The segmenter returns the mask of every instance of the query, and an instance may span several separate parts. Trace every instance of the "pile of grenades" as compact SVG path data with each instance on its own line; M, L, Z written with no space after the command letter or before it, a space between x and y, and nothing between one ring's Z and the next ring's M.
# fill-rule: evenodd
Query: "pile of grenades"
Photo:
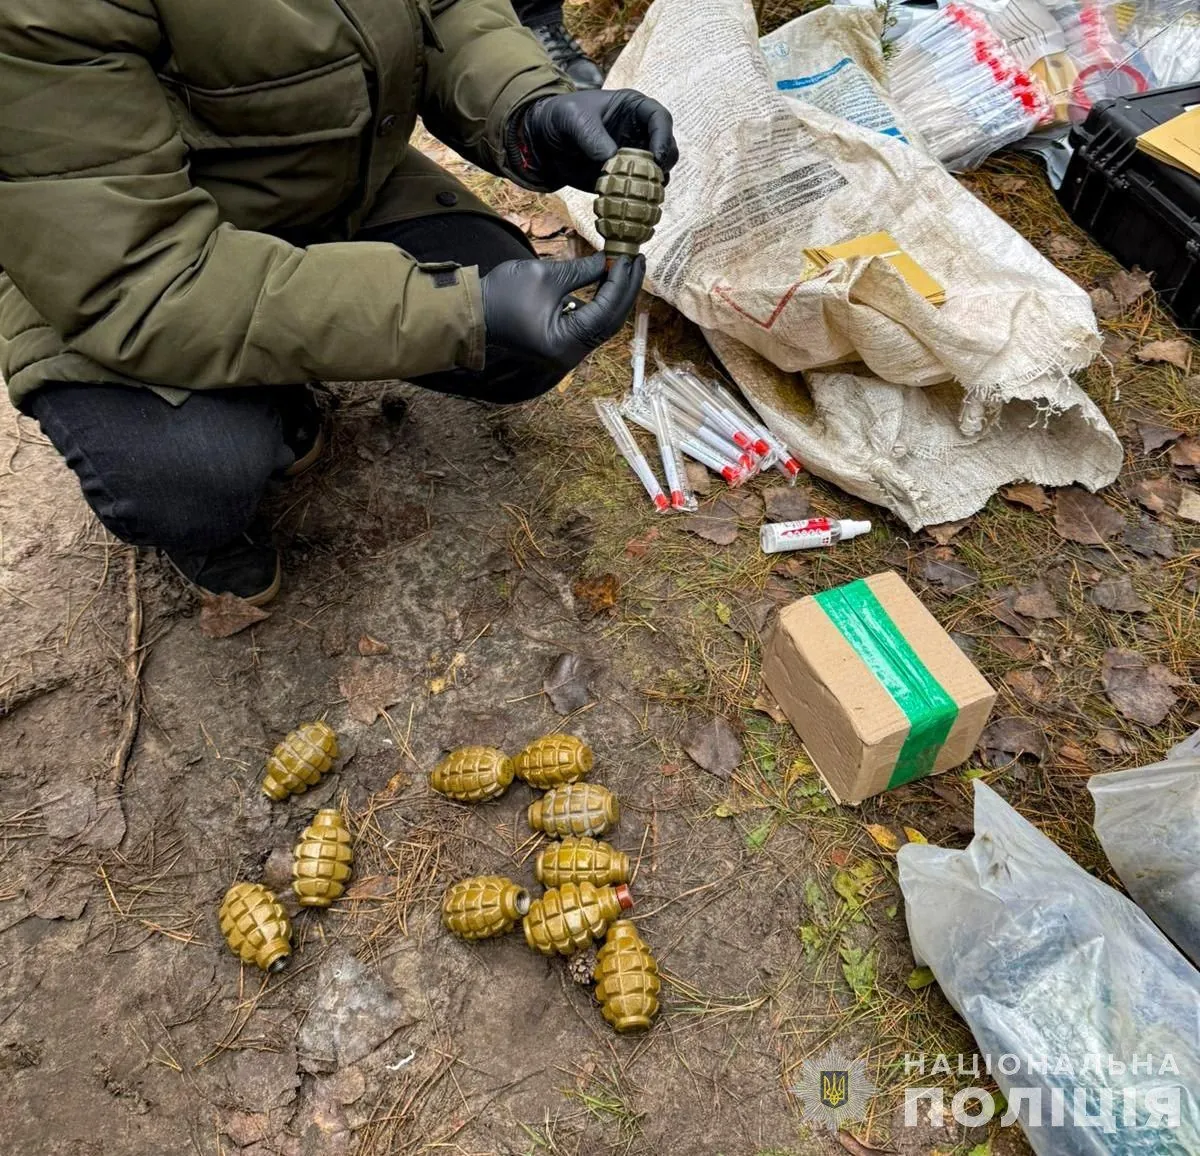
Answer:
M244 964L254 964L268 973L280 970L291 953L292 924L275 894L260 883L236 882L226 893L219 912L222 935ZM293 852L292 887L301 907L324 909L343 894L354 865L350 834L341 812L335 809L321 809L303 833ZM278 802L314 787L339 755L335 731L322 721L303 724L283 739L267 760L262 787L264 794Z
M507 934L520 920L527 945L542 955L584 959L597 938L606 936L590 971L604 1018L620 1033L648 1029L659 1008L660 980L656 960L631 921L619 917L632 906L629 856L601 840L619 821L619 803L603 786L580 781L593 769L592 750L576 736L552 734L536 740L513 759L494 747L472 746L456 750L440 762L429 777L432 789L460 802L484 802L502 796L516 776L544 794L527 808L530 828L556 839L538 852L534 875L546 890L538 899L506 876L477 876L454 883L444 895L442 911L445 928L467 940L479 940Z

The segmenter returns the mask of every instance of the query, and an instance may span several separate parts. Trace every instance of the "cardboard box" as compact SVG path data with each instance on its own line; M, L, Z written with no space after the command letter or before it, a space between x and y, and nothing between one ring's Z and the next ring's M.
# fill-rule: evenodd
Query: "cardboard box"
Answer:
M764 656L764 681L799 734L812 761L838 801L851 804L907 782L961 765L971 756L996 701L996 693L898 574L888 572L792 603L782 609Z

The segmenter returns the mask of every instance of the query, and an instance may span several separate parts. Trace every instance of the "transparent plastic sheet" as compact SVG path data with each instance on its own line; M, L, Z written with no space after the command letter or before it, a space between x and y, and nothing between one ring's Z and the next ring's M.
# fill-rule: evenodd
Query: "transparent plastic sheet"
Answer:
M1200 1151L1200 1044L1200 975L1131 900L1091 876L984 783L975 782L975 838L963 851L909 843L898 852L900 882L915 959L931 968L944 994L966 1021L1038 1156L1193 1156ZM1147 1127L1149 1105L1177 1099L1179 1108L1177 1127ZM1062 1124L1053 1126L1050 1107L1059 1104ZM1036 1089L1041 1114L1034 1120L1031 1103ZM1173 1070L1161 1071L1167 1055Z
M1087 783L1096 807L1094 827L1111 864L1132 898L1196 965L1200 965L1200 730L1192 738L1171 752L1164 761L1146 767L1093 776Z

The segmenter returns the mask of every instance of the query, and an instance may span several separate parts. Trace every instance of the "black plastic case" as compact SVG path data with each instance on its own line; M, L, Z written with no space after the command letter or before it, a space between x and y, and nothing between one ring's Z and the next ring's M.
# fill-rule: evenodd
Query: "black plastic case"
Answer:
M1135 148L1137 136L1200 103L1200 85L1192 84L1099 102L1082 125L1072 130L1070 141L1075 150L1058 196L1071 218L1127 267L1137 266L1153 275L1154 287L1185 329L1200 333L1200 180L1181 169L1160 162Z

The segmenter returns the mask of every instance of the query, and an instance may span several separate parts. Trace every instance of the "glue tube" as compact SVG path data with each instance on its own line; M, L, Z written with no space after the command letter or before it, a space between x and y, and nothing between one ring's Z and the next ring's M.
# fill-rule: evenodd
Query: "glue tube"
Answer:
M823 518L812 518L799 521L766 524L761 527L760 540L762 550L766 553L772 553L826 547L840 541L848 540L871 531L873 524L869 521L842 520Z
M670 510L670 503L648 462L625 423L616 404L609 399L597 399L594 404L599 417L622 455L638 477L659 512Z

